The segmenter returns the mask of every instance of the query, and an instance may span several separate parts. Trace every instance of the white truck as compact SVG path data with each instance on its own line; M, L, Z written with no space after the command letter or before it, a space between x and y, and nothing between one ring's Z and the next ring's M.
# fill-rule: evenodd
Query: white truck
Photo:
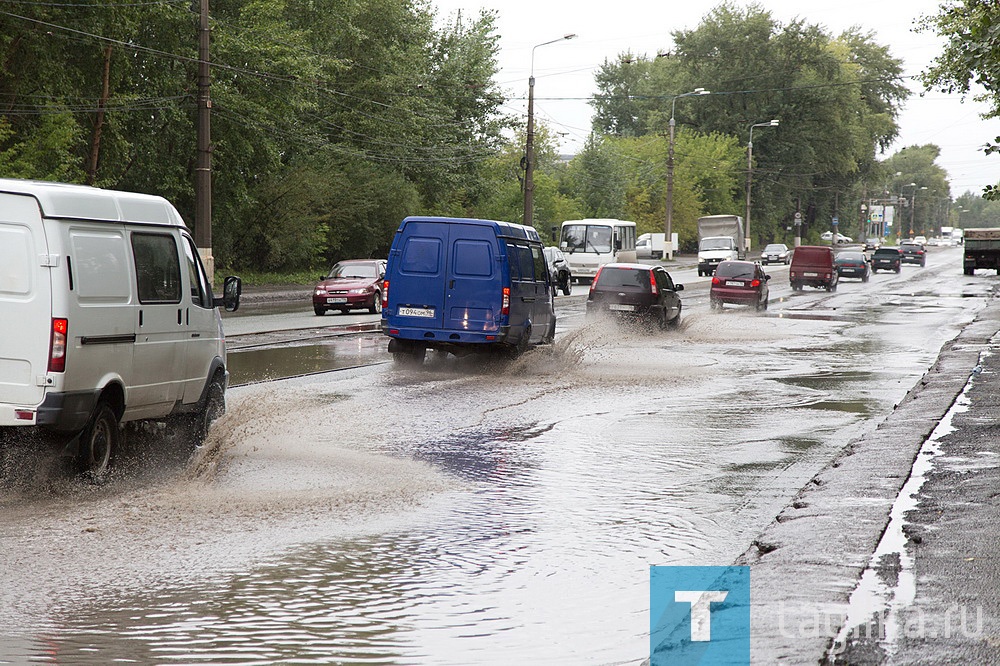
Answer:
M636 242L636 255L638 259L660 259L664 257L666 252L666 237L664 233L646 233L640 235Z
M746 254L743 221L740 216L732 215L713 215L699 218L697 222L698 238L698 276L711 276L720 262L727 260L745 259Z

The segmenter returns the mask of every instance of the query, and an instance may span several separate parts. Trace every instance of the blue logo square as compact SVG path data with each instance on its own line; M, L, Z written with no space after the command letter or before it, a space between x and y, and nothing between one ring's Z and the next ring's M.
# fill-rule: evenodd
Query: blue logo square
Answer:
M650 571L650 666L706 666L725 665L748 666L750 662L750 568L743 566L717 567L677 566L651 566Z

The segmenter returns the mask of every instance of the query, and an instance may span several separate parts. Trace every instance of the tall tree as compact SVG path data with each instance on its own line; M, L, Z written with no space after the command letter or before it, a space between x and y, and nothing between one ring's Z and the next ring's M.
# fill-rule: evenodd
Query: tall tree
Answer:
M941 4L938 14L925 18L921 24L921 30L934 31L946 40L944 51L920 77L928 89L938 89L946 92L970 94L973 82L984 90L975 99L990 104L990 110L984 115L988 118L1000 116L1000 35L997 30L1000 20L1000 5L986 0L959 0ZM1000 184L984 188L984 197L993 200L1000 200ZM986 144L986 154L1000 152L1000 137L996 137L993 143Z

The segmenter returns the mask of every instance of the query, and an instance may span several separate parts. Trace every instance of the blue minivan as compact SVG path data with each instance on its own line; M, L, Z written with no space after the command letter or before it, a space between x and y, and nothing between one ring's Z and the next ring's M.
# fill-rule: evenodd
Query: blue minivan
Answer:
M382 291L382 332L390 337L389 350L397 363L422 364L427 348L462 356L470 353L498 351L512 358L521 355L531 343L551 343L555 333L554 293L539 235L534 228L512 223L472 219L410 216L402 221L393 241Z

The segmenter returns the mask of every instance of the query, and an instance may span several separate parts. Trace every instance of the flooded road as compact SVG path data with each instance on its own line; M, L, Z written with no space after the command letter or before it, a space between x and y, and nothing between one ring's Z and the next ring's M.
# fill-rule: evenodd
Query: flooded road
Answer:
M962 277L958 252L934 251L926 268L873 276L870 283L842 282L837 292L791 292L782 270L773 270L771 309L764 316L736 308L710 313L704 279L686 276L681 330L665 334L626 330L607 324L583 327L581 302L568 300L554 347L534 349L513 364L434 358L418 371L360 362L385 352L378 338L339 339L333 352L313 341L274 352L273 366L309 368L302 377L232 389L229 411L193 458L134 454L129 471L100 489L24 471L0 493L4 628L0 637L0 662L125 663L637 664L648 655L648 566L668 564L730 564L808 480L856 435L875 428L989 296L995 277ZM331 356L346 360L338 373L309 374Z

